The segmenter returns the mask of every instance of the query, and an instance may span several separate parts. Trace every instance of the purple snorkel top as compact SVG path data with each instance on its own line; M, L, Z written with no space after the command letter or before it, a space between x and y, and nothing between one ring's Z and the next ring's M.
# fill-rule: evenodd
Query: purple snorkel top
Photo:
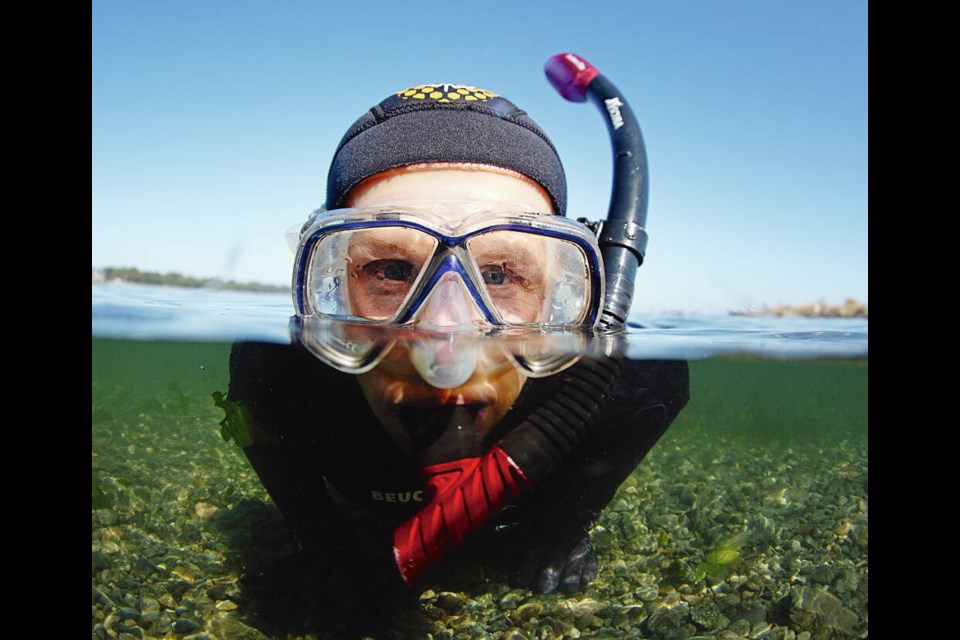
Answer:
M600 72L587 61L573 53L562 53L551 57L545 64L545 72L548 79L553 86L565 99L575 102L587 102L587 88L589 84Z

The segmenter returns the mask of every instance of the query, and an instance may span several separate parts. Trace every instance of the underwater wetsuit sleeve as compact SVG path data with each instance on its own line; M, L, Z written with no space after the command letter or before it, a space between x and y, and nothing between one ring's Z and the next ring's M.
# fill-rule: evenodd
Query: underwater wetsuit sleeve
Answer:
M687 363L683 361L639 361L625 360L616 389L592 428L573 454L527 498L514 519L518 536L529 542L541 553L547 553L551 545L560 553L565 553L580 541L629 476L672 423L689 399L689 376ZM519 543L518 548L528 547L526 543Z
M327 547L345 544L341 514L326 490L322 470L318 468L314 439L299 431L311 423L300 409L306 405L302 380L307 377L301 369L299 355L288 346L257 343L235 343L231 349L229 399L239 403L245 408L249 419L256 422L259 437L243 451L300 546L320 545Z

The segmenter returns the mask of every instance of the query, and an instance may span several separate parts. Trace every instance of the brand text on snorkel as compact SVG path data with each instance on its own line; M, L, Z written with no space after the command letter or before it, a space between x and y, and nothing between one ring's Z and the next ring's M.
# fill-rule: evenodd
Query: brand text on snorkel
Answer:
M605 106L610 116L613 127L615 130L624 125L624 122L620 112L620 107L625 105L620 101L619 96L604 100Z

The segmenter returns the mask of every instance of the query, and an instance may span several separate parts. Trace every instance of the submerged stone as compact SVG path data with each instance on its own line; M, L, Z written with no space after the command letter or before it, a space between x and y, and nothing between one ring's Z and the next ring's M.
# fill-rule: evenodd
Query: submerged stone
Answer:
M92 575L95 575L101 571L109 567L110 563L106 555L98 551L94 551L92 555Z
M596 629L602 627L604 623L603 619L596 615L592 614L586 614L578 618L576 625L579 630L590 629Z
M544 607L542 603L533 601L535 602L528 602L521 605L516 609L515 614L516 619L523 621L527 621L533 618L539 617L543 613Z
M796 634L790 629L786 627L777 627L772 629L770 633L767 637L770 640L796 640Z
M195 514L199 517L204 519L212 517L219 507L210 503L202 502L198 502L194 507Z
M825 627L839 631L845 634L853 634L859 619L856 613L845 607L838 597L820 588L804 586L794 593L794 608L791 614L791 619L796 625L812 631Z
M135 621L140 618L140 612L134 609L127 607L122 607L118 609L117 614L120 620L133 620Z
M684 625L689 619L689 607L685 602L681 602L672 606L661 606L651 613L647 620L647 625L650 631L659 634L672 629L677 629Z
M240 621L235 619L229 615L223 615L218 617L214 617L209 623L208 630L222 640L228 639L233 640L269 640L267 636L255 628L247 625Z
M466 602L467 598L464 594L451 592L442 592L437 597L435 604L449 613L455 613L461 609Z
M730 624L729 630L739 636L745 637L750 634L751 627L751 623L743 618L739 618Z
M216 584L207 588L206 595L213 600L221 600L225 599L229 590L229 586L226 584Z
M571 599L559 601L556 605L556 612L559 617L578 617L590 614L594 614L608 606L591 598L587 598L581 600Z
M500 609L503 611L513 610L517 608L522 598L522 594L516 591L512 591L507 593L500 599L499 604Z
M720 616L720 610L714 603L705 603L692 608L690 611L691 618L693 622L707 629L713 628Z
M191 633L197 630L200 626L195 621L188 618L179 618L173 625L174 632L179 633Z
M158 605L159 604L167 609L176 609L177 604L174 598L171 594L167 593L162 593L157 596Z
M747 608L741 611L740 616L748 622L752 626L765 621L767 617L767 612L765 608L761 606L755 606L753 607Z

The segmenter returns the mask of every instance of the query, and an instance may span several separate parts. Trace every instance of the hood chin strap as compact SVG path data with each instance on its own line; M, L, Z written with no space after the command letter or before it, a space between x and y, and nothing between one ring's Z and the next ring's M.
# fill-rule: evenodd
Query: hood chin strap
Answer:
M562 377L557 393L482 455L473 419L465 408L457 407L442 433L432 442L421 448L418 456L426 487L427 505L395 529L393 549L398 570L407 583L415 582L425 570L439 562L447 552L460 545L466 537L549 475L564 458L577 446L592 424L618 381L622 362L619 357L605 356L598 358L583 358L576 364L558 375Z

